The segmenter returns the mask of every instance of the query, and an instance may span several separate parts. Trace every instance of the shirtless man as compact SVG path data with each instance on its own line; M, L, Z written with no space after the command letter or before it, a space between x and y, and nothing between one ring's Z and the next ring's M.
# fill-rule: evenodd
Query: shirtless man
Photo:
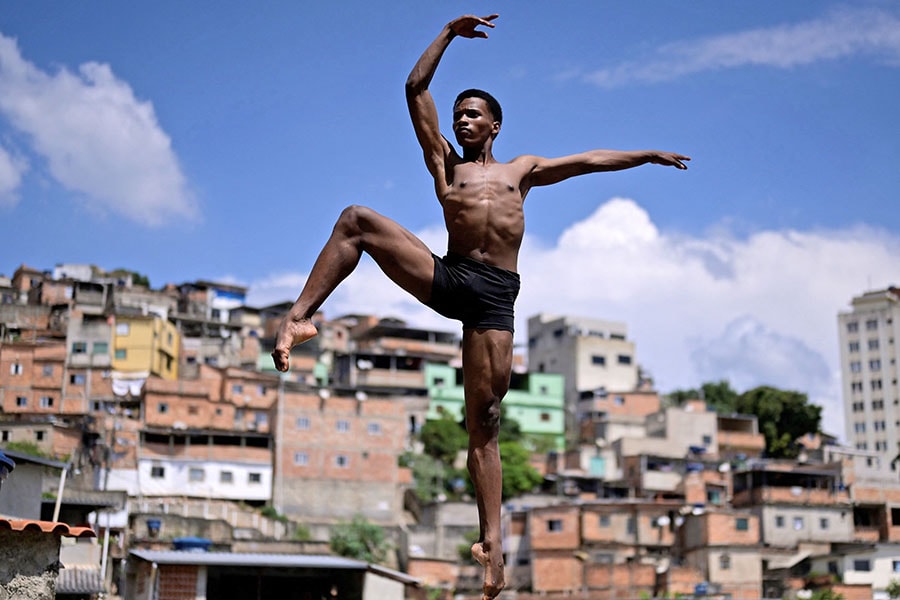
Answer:
M462 352L467 429L469 434L468 469L475 488L481 536L472 547L472 555L484 568L483 599L494 599L505 585L500 523L501 501L501 467L498 443L500 404L509 386L513 345L513 305L519 290L517 257L524 233L523 201L532 187L550 185L577 175L630 168L649 163L685 168L686 156L670 152L596 150L559 158L522 155L505 164L496 161L491 146L501 127L502 112L494 97L477 89L462 92L453 106L453 133L462 150L461 156L440 132L436 107L428 88L443 53L455 37L488 38L477 26L493 27L497 14L484 17L464 16L449 22L420 57L406 81L406 97L413 125L443 211L448 234L448 253L443 259L433 255L425 244L397 223L367 208L352 205L342 212L297 301L281 323L272 357L278 370L287 371L291 347L318 334L310 318L338 284L354 270L363 252L367 252L392 281L444 316L463 321Z

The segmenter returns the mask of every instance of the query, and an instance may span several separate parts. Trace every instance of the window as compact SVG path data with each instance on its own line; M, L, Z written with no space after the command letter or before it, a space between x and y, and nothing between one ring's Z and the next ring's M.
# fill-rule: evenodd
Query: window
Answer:
M188 406L188 410L187 411L189 415L195 415L199 414L199 410L198 406L192 404ZM217 409L218 413L216 414L221 414L221 409Z
M93 354L108 354L108 342L94 342L93 347Z
M610 527L611 523L611 520L610 515L602 514L603 515L599 515L599 526L602 527Z
M220 483L229 484L233 483L233 472L229 471L220 471Z
M729 570L731 566L730 554L722 554L719 558L719 563L720 569L725 570Z
M130 331L130 323L120 323L116 325L116 336L125 336L129 335Z
M865 433L866 427L865 428L866 424L865 422L858 422L854 423L854 432L857 433Z
M618 355L617 360L619 365L630 365L632 362L632 357L628 355Z
M123 360L127 358L127 349L121 348L117 348L114 353L115 360L116 359Z
M203 482L205 479L205 472L203 468L189 468L189 481L194 482Z
M338 420L336 426L337 431L342 433L349 432L350 428L350 423L346 420Z
M53 372L54 370L52 365L43 365L42 368L42 375L46 377L50 377L53 376Z
M793 517L793 526L794 530L802 530L804 527L804 521L803 517Z
M895 573L900 573L900 560L893 560L892 563L892 572Z
M881 369L881 363L880 359L873 359L869 361L869 369L872 371L877 371Z
M16 399L16 406L19 407L27 407L28 403L27 397L23 396L17 396Z
M380 423L368 423L367 430L369 435L381 435L382 431Z
M785 520L784 516L778 514L775 518L775 524L776 528L783 528L785 525Z
M854 392L862 392L863 390L863 386L862 382L852 382L851 385L851 391Z
M882 410L884 407L884 403L883 399L878 399L880 400L873 400L872 403L872 409L875 410Z
M746 518L736 518L735 523L735 527L737 531L749 531L749 520Z
M599 355L594 355L591 357L591 361L593 365L601 366L605 366L606 362L606 360L605 356Z
M234 394L242 394L243 392L243 386L240 384L235 384L232 386L232 390Z
M853 342L849 342L848 347L849 352L858 352L860 347L859 342L855 341Z
M852 361L849 365L850 371L853 373L857 373L861 372L862 367L861 366L861 362L859 361Z
M3 430L0 434L0 441L5 442L11 441L10 440L10 431L8 430Z
M266 426L268 423L268 416L266 412L262 411L256 411L254 417L255 423L256 421L257 426L262 427Z
M712 443L712 436L708 435L703 435L702 437L702 441L703 445L709 447Z
M854 333L858 332L859 328L858 326L858 322L848 322L847 325L847 332L850 333Z
M35 441L39 442L44 441L45 437L45 432L41 430L37 431L35 431Z
M614 405L619 406L623 406L625 402L625 398L622 396L615 396L614 399Z
M867 342L867 346L869 351L878 350L879 348L879 341L876 337L876 339L869 339Z
M53 407L54 401L53 397L47 396L42 396L39 401L41 408L49 408Z
M253 484L260 484L262 481L262 477L260 472L250 472L248 475L248 483Z
M829 519L824 517L819 519L819 523L820 529L825 530L829 529Z
M168 411L168 404L163 402L160 402L157 406L158 413L161 414L166 414Z
M87 342L74 342L72 345L72 353L76 354L87 353Z
M337 467L342 468L349 468L349 458L345 455L338 455L335 459L335 463Z
M13 363L10 367L10 374L13 375L21 375L23 372L23 365L19 363Z
M298 417L296 421L296 428L299 430L306 430L310 429L310 421L308 417Z
M294 452L294 464L297 466L307 466L309 459L307 452Z
M853 562L853 570L856 571L866 572L871 571L871 564L870 560L866 559L855 559Z
M547 532L559 532L563 530L563 523L561 519L551 519L547 521Z
M552 419L550 413L544 412L542 412L539 417L541 422L548 422Z
M882 380L880 379L874 379L870 381L871 385L871 389L874 390L881 390L882 388Z
M165 467L157 465L151 467L150 475L152 479L153 478L160 479L165 477Z
M629 517L626 524L626 530L628 534L635 534L637 530L636 525L636 519L633 517Z
M866 330L872 331L873 330L877 330L878 326L878 322L877 319L870 319L866 321Z

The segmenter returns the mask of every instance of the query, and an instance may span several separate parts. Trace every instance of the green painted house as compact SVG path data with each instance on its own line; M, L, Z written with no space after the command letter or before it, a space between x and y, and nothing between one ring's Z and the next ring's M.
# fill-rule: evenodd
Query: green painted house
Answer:
M547 439L551 449L565 450L565 423L564 378L561 374L541 373L514 373L511 377L510 388L503 401L505 416L518 422L522 433L528 436ZM427 415L428 420L440 419L445 414L457 419L463 418L464 395L461 368L439 364L426 364L425 374L430 400Z

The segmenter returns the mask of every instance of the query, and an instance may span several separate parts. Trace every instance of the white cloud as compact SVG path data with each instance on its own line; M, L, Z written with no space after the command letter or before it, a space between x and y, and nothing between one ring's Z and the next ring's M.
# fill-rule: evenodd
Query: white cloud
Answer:
M115 76L108 65L92 62L80 65L77 75L64 68L54 73L44 72L23 58L14 40L0 34L0 113L29 140L35 152L45 160L50 173L59 183L80 195L88 207L101 213L112 212L149 226L163 225L168 219L196 219L198 210L167 135L159 126L152 103L138 100L129 85Z
M18 190L22 181L22 177L27 168L27 162L23 158L11 155L6 149L0 146L0 207L6 207L15 205L19 201Z
M858 55L875 55L890 64L900 65L900 18L886 11L871 9L844 9L834 11L821 18L797 24L775 26L671 44L658 48L654 56L595 71L585 76L585 80L605 88L611 88L634 82L661 82L698 72L753 65L786 68Z
M624 322L637 346L638 362L652 373L661 392L727 378L738 391L765 384L803 392L825 408L824 423L827 431L843 436L837 344L837 312L847 309L852 298L866 290L891 285L900 251L900 239L879 231L860 227L836 231L761 231L742 240L720 227L698 238L661 233L646 211L632 200L617 198L600 205L592 215L568 228L551 247L526 236L519 262L523 285L517 306L516 343L525 343L527 318L541 312L591 317ZM389 281L370 260L365 260L323 307L329 316L355 312L401 317L414 324L449 331L459 330L459 324L444 319L418 304ZM251 283L251 302L259 305L296 298L304 279L301 275L282 287L283 277ZM432 249L444 249L446 236L437 226L421 236Z

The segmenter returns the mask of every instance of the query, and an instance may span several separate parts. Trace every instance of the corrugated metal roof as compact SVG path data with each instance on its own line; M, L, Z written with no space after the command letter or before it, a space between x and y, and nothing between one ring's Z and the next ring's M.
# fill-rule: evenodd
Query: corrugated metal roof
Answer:
M160 564L186 565L227 566L261 566L284 567L347 569L367 570L368 563L341 557L322 555L275 554L265 553L196 552L168 550L148 550L138 549L131 550L130 554L149 562Z
M0 529L6 529L16 531L37 531L50 534L56 534L67 537L96 537L95 533L91 527L81 527L71 526L65 523L22 519L13 519L0 517Z
M404 573L378 565L373 565L362 561L327 555L308 555L251 553L206 552L163 550L138 550L131 550L130 555L144 560L162 565L244 566L257 567L339 569L369 571L408 584L418 584L420 580Z
M57 578L56 589L56 594L96 594L106 592L101 574L99 568L81 567L67 567L60 570Z

